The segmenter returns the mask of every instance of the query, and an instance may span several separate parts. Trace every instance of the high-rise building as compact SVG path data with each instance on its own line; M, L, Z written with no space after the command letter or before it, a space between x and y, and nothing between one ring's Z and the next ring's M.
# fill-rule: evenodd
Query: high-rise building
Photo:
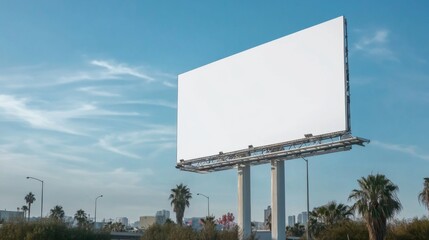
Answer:
M264 209L264 224L267 225L267 224L270 219L269 219L271 216L271 206L268 206L267 209Z
M160 210L162 211L157 211L155 216L156 218L156 223L159 224L164 224L169 217L170 219L170 212L167 210Z
M290 215L292 216L288 216L288 226L292 227L294 226L296 222L296 218L295 215Z
M124 225L124 226L128 226L128 218L126 217L118 217L116 221Z
M306 227L307 223L308 216L307 212L303 212L299 214L298 215L298 223L302 225L305 225Z

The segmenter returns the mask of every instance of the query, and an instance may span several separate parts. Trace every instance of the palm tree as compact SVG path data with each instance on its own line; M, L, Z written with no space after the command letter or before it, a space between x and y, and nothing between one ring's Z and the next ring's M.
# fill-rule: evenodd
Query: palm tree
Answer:
M288 237L302 237L304 235L305 231L305 226L298 223L295 223L294 226L287 226L286 228L286 232Z
M87 227L88 223L89 223L87 215L84 210L80 209L75 213L74 218L78 223L77 222L79 228Z
M49 216L50 218L58 221L62 221L64 219L65 213L62 206L58 205L57 205L52 209L50 211L50 216Z
M111 223L113 222L108 222L105 226L104 224L103 230L107 231L108 232L125 232L126 230L126 226L123 224L119 222Z
M369 232L369 240L384 240L386 236L386 230L387 220L391 218L403 208L396 194L399 188L383 175L381 174L376 175L369 175L368 177L357 180L360 187L360 189L354 189L349 196L349 200L353 199L356 201L353 206L353 209L362 215Z
M28 212L28 207L25 205L24 204L21 208L21 209L24 213L24 220L26 218L27 210Z
M429 211L429 178L424 178L424 187L421 193L420 192L418 196L419 202L421 202Z
M186 207L189 207L190 203L189 201L192 197L192 195L189 188L181 183L180 185L176 185L176 188L172 189L171 188L171 193L169 197L169 200L171 200L171 205L173 206L173 210L176 214L176 220L178 225L182 226L184 213Z
M28 205L28 220L30 219L31 205L32 204L33 204L36 199L33 193L31 192L29 193L25 196L25 200Z
M201 218L200 221L204 227L206 227L215 226L216 224L215 217L213 216L206 216L205 218Z
M334 200L326 204L319 207L314 208L310 213L309 220L309 229L313 235L317 235L321 232L330 227L341 222L349 220L351 216L353 216L352 208L350 206L343 204L337 204Z
M332 202L329 202L325 205L315 208L310 214L311 217L316 219L317 221L326 225L332 225L340 222L345 220L349 220L349 217L353 216L352 208L344 204L338 204L334 201L330 201Z

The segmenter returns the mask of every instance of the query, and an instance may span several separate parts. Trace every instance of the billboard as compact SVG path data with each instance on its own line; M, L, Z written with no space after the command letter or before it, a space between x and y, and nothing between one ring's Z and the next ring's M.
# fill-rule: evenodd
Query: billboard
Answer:
M216 154L244 149L251 145L260 146L294 140L303 138L306 133L316 135L349 131L347 92L345 27L345 17L339 17L244 51L179 75L178 80L177 151L177 161L185 161Z

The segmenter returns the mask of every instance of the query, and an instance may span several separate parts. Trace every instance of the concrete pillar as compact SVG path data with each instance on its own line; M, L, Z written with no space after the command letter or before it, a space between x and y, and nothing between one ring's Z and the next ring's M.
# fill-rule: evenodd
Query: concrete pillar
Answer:
M251 201L250 178L250 165L242 165L238 167L238 225L240 229L239 238L241 240L245 239L251 235Z
M285 219L285 178L284 161L271 161L271 205L272 209L271 216L271 222L272 224L271 228L271 232L272 240L286 240L285 226L286 228Z

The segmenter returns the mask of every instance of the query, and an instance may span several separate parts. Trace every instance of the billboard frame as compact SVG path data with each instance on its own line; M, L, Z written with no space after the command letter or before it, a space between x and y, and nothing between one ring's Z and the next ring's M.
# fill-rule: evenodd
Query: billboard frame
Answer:
M368 139L352 136L346 132L339 132L329 134L313 136L311 134L301 139L297 140L257 147L250 146L246 149L226 153L220 152L216 155L209 156L186 161L182 160L175 167L185 171L203 173L226 170L234 168L238 165L257 165L270 163L271 161L288 160L325 154L343 151L347 151L351 149L353 145L357 145L364 146L365 143L369 143Z

